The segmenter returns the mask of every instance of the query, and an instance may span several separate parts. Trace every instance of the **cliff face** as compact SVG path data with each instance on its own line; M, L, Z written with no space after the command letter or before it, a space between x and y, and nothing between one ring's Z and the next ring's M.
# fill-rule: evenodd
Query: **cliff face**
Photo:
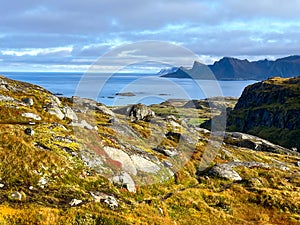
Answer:
M300 111L300 77L295 78L274 78L248 86L244 91L233 111L229 113L228 121L227 125L229 130L234 130L254 134L270 140L271 141L289 148L296 147L299 149L300 145L299 134L300 136L300 117L299 119Z
M262 72L261 71L255 64L255 63L250 62L247 60L241 60L233 58L225 57L219 61L210 66L209 67L214 74L217 79L227 80L244 79L261 79Z

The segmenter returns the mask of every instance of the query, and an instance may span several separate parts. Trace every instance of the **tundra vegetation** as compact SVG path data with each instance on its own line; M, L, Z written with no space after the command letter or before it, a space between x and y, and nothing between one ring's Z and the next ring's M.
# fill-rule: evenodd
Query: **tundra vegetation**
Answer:
M85 224L218 224L281 224L300 224L300 156L296 151L276 145L251 135L235 132L226 132L224 141L216 151L216 156L205 170L199 170L200 163L210 139L211 131L198 127L201 123L220 113L217 108L211 108L212 105L224 104L228 108L233 108L237 100L225 98L225 103L215 99L211 100L214 104L208 104L208 100L199 100L190 102L172 101L148 107L140 104L124 107L108 107L89 99L57 97L43 88L30 84L0 77L0 224Z

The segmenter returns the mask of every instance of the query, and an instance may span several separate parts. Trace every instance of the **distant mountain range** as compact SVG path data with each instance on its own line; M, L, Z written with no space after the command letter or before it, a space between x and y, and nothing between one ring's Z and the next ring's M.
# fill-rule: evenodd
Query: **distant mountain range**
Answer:
M168 69L162 69L159 73L162 77L177 78L183 78L206 79L211 79L211 71L217 79L220 80L262 80L267 79L270 77L277 76L285 78L299 76L300 74L300 56L296 55L278 59L274 61L269 60L265 59L266 60L253 61L251 62L246 59L244 60L236 59L238 58L225 57L211 65L205 65L196 61L194 63L192 68L190 69L183 67L175 67Z

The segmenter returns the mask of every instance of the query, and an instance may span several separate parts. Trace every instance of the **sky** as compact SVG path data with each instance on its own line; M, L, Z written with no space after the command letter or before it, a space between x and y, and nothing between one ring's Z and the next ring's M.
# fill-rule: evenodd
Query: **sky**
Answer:
M144 1L138 0L64 0L57 1L49 0L13 0L9 1L0 0L0 71L85 71L94 63L105 54L128 45L132 47L124 52L119 52L118 56L125 58L140 53L134 44L149 40L169 43L186 49L198 55L201 62L209 64L225 56L251 60L268 59L274 59L290 55L300 54L300 0L283 1L279 0L161 0ZM154 49L150 49L158 56L165 57L179 57L176 51L166 55L163 43ZM109 69L113 68L109 60L105 60ZM185 63L192 65L193 61Z

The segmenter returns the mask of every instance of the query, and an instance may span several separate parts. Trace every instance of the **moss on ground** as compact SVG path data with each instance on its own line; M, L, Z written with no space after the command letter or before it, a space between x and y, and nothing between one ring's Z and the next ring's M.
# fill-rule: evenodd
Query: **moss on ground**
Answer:
M253 151L249 149L223 145L211 165L233 161L254 161L270 164L283 163L289 170L238 167L234 169L244 178L239 182L213 177L206 171L199 173L198 168L208 142L209 135L193 132L198 141L190 160L170 179L149 185L137 186L137 193L131 193L122 187L115 186L106 178L84 164L77 155L83 149L89 149L100 155L104 153L100 147L107 146L120 148L126 144L164 160L169 158L154 151L150 143L157 143L165 147L176 147L179 141L160 134L170 132L166 126L162 127L164 121L161 117L176 113L173 108L154 109L159 116L150 126L147 122L127 123L141 138L136 139L123 136L110 125L109 117L98 112L93 112L89 115L79 114L79 117L97 125L98 131L93 131L81 128L73 129L67 120L60 120L44 111L43 106L49 99L50 93L36 86L6 79L9 84L24 91L0 91L0 95L8 95L19 101L25 97L32 97L35 103L31 108L14 102L0 102L0 183L4 185L0 190L0 224L88 224L229 224L274 224L287 225L300 224L300 169L294 165L300 157ZM114 210L104 203L94 202L90 194L91 191L98 191L116 197L120 206ZM191 125L197 126L202 120L196 117L208 118L207 111L196 110L191 113L186 109L182 109L177 116L187 113ZM42 120L32 124L19 113L29 111L41 116ZM72 208L69 203L73 199L81 199L83 203ZM21 200L12 199L11 194L17 191L23 195ZM30 128L36 132L32 137L24 133L25 128ZM71 106L70 99L62 98L62 103ZM125 123L125 117L119 116L120 124ZM181 128L182 134L188 134L187 128ZM41 178L48 182L42 186Z

